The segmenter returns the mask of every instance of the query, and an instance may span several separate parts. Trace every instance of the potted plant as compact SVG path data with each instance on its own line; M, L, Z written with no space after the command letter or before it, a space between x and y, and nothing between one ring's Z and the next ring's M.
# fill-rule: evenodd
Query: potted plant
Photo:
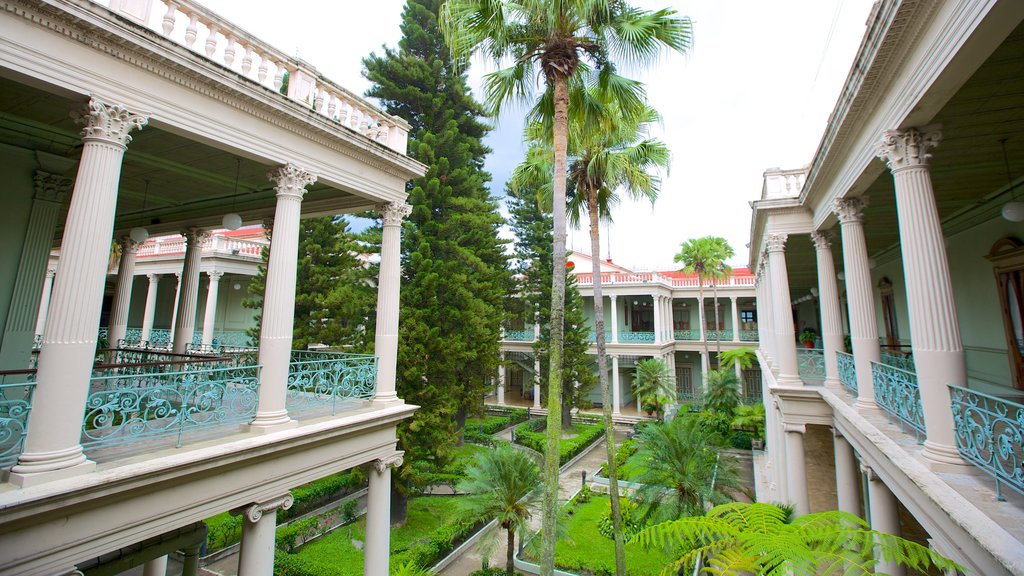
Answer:
M817 336L816 332L812 329L804 329L798 336L798 340L803 343L805 348L813 348L816 340Z

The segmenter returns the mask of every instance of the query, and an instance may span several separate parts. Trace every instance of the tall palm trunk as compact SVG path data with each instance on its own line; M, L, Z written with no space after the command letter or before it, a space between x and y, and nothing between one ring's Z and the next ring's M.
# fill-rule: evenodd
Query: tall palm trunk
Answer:
M515 576L514 562L515 546L515 529L511 526L506 527L507 533L506 571L506 576Z
M545 489L542 504L541 547L541 576L552 576L554 568L558 495L559 447L561 436L561 391L563 375L562 359L563 347L566 259L566 187L568 111L569 100L566 76L554 71L550 77L554 94L554 115L553 136L554 158L553 191L553 264L550 325L550 330L547 438L543 476Z
M590 218L590 231L592 262L593 288L598 374L602 395L602 407L607 455L607 470L609 481L609 492L611 496L611 516L613 524L614 548L616 567L616 576L626 576L623 532L621 528L621 514L618 487L613 415L612 410L613 396L607 370L606 347L601 272L598 199L596 189L587 192L588 211ZM611 318L612 323L616 322L617 318Z

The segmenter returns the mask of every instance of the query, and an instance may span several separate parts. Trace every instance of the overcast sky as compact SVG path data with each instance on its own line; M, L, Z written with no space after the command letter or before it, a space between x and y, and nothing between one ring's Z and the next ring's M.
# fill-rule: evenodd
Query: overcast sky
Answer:
M671 6L694 21L694 46L687 56L671 54L637 77L647 83L649 100L665 119L657 134L672 150L673 162L656 205L623 203L609 229L602 229L602 251L622 265L643 269L674 269L672 258L683 240L712 234L726 237L737 253L733 265L747 264L750 221L749 201L759 197L763 171L771 167L796 168L810 163L863 35L872 0L635 0L635 4L650 9ZM361 95L370 85L362 75L361 58L385 45L397 46L403 0L375 0L371 2L296 0L269 10L253 10L264 3L247 0L200 0L203 4L281 50L310 62L324 75ZM487 142L494 151L486 163L493 176L492 191L500 196L510 171L522 159L521 121L512 112L499 119ZM588 230L570 231L570 245L585 250L589 247ZM471 82L479 82L480 65L471 71Z

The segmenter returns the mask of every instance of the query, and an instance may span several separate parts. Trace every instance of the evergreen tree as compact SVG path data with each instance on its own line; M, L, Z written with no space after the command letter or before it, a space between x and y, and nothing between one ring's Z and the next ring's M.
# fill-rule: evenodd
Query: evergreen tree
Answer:
M472 98L464 75L457 71L438 28L437 16L442 0L408 0L403 12L402 37L397 50L386 48L383 55L372 54L363 60L367 78L375 84L366 95L380 99L388 112L405 118L411 125L409 155L429 167L424 177L409 182L409 201L414 206L403 233L403 278L399 335L397 392L407 401L422 407L399 428L399 439L408 465L397 474L393 518L404 520L405 497L413 487L407 485L409 462L418 461L444 463L461 437L461 426L467 414L481 410L486 379L496 372L499 361L501 324L504 314L504 296L511 284L503 242L497 235L503 221L485 185L490 178L483 168L483 158L489 151L481 140L491 127L481 121L482 109Z

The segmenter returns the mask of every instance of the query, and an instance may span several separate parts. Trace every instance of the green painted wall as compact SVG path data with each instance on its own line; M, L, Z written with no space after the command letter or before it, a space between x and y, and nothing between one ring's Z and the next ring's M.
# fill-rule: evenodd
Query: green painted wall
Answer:
M34 190L33 177L38 165L34 153L23 149L4 146L0 151L2 158L4 182L0 196L3 200L4 210L0 210L0 244L3 248L0 252L0 339L7 320L27 228Z

